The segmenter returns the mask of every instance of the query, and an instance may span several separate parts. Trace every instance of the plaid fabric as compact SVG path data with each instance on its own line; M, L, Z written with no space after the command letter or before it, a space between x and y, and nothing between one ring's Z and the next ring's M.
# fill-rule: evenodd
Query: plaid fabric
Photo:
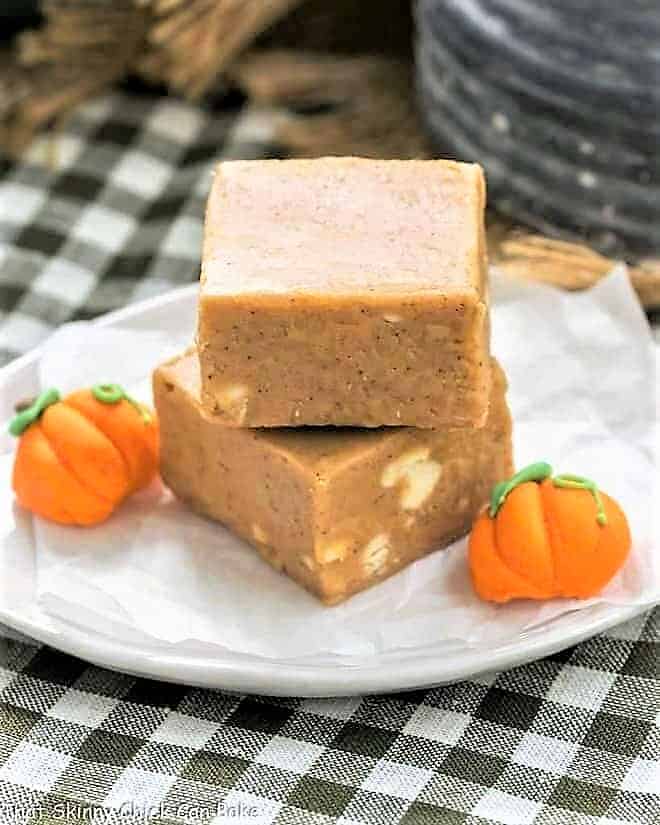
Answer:
M287 700L196 690L137 679L98 669L47 648L8 639L0 642L0 824L106 823L221 823L301 825L428 825L481 824L592 825L596 823L660 824L660 609L567 651L524 667L443 688L389 696L333 700ZM82 109L56 140L57 170L50 173L33 161L50 149L47 141L39 141L23 164L3 167L0 176L0 356L4 362L43 339L52 328L67 320L89 317L197 278L201 222L211 165L219 157L257 157L269 151L257 121L240 113L240 101L224 98L206 113L166 99L117 93Z
M65 321L86 319L189 282L198 278L201 225L212 167L218 158L262 156L265 144L242 138L236 115L240 101L227 97L207 112L158 97L117 93L82 108L62 133L51 139L42 138L33 145L25 163L0 168L0 365L40 342L51 330ZM50 173L43 162L55 167Z
M629 823L655 825L660 819L660 614L659 610L563 653L511 671L432 690L381 697L328 700L257 698L148 682L98 669L46 648L7 641L2 649L0 724L0 821L5 825L99 822L136 823L278 823L282 825L395 825L511 824L574 825Z

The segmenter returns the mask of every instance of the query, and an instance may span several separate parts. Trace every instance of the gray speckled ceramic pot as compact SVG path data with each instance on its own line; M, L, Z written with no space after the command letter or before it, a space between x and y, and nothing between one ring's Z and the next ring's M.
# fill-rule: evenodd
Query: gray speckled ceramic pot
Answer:
M521 0L416 0L418 85L422 111L438 153L481 162L486 167L491 202L503 211L548 233L582 237L610 254L640 255L660 252L660 2L632 0L623 6L610 0L548 0L542 4Z

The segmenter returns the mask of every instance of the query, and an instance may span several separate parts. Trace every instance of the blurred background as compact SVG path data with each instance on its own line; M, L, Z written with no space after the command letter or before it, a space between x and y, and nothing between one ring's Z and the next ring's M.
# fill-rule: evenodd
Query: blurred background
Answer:
M610 0L547 0L542 4L511 0L297 0L4 0L0 14L0 149L7 164L36 160L34 136L53 144L41 154L52 172L57 172L57 140L81 106L109 94L167 96L208 115L239 110L246 142L262 144L245 152L279 157L359 154L374 157L449 157L480 162L486 168L489 190L489 242L492 263L515 276L546 281L572 290L588 287L609 271L614 260L625 259L642 305L653 313L660 305L660 6L653 0L631 0L623 6Z

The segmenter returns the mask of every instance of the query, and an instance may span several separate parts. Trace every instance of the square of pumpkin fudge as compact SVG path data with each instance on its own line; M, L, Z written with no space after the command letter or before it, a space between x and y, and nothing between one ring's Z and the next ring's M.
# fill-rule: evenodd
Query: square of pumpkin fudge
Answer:
M335 604L393 574L420 557L445 546L467 532L495 483L512 475L511 421L505 398L506 380L495 362L489 413L485 427L436 430L404 427L362 428L229 428L202 407L198 354L192 351L158 368L154 375L154 395L161 428L161 473L165 482L177 496L197 512L221 522L256 548L263 558L327 604Z
M228 426L260 427L314 425L402 425L429 428L485 424L490 386L488 295L484 221L485 185L480 166L440 160L373 160L353 158L324 158L315 160L268 160L223 162L217 167L206 211L197 338L202 374L203 403Z

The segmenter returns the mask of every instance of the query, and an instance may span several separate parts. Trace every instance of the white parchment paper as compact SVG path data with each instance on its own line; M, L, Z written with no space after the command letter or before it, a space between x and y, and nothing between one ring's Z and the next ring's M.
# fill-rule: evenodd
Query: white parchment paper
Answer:
M481 602L473 593L467 572L465 539L413 565L396 576L334 608L326 608L285 577L274 572L252 550L221 527L189 512L159 483L124 504L106 524L92 529L64 528L27 515L13 505L9 482L13 455L0 456L0 549L3 569L12 570L12 584L4 587L32 589L41 608L54 616L126 639L148 637L161 643L216 645L248 654L289 659L321 654L364 655L455 640L476 644L514 638L524 630L599 600L619 604L650 604L660 599L660 545L653 516L659 502L657 465L656 356L648 326L622 268L587 293L573 294L493 276L493 349L508 374L517 467L544 458L559 472L575 472L596 478L602 488L620 501L630 520L634 547L624 570L595 601L519 602L500 607ZM55 385L64 391L102 381L118 381L139 398L150 399L150 372L157 363L186 346L193 336L191 328L143 328L134 319L130 329L103 328L85 323L65 326L51 338L40 361L42 386Z

